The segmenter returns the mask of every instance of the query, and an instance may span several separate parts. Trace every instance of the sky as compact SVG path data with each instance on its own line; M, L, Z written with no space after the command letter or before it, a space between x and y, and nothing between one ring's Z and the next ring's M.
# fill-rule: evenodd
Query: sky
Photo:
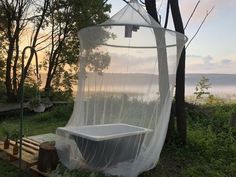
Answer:
M215 7L208 17L197 35L187 48L186 65L186 73L215 73L236 74L236 21L235 23L236 15L236 0L201 0L199 5L185 32L187 36L190 40L197 30L206 13L213 7ZM183 20L184 25L185 25L194 7L198 0L179 0L181 12ZM107 0L112 6L110 16L114 15L117 12L127 4L122 0ZM166 6L166 0L157 0L157 9L159 9L159 13L162 17L164 23L165 16ZM173 29L173 25L171 19L169 19L168 29Z

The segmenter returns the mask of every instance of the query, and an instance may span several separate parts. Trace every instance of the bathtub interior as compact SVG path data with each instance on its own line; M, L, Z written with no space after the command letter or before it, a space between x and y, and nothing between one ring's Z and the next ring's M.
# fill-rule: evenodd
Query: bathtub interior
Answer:
M116 123L114 124L92 125L76 127L74 126L65 127L61 127L57 129L57 134L63 135L68 134L72 140L74 140L83 158L83 161L88 165L90 169L100 169L110 167L122 162L133 161L140 152L140 148L144 138L145 134L151 133L152 131L151 129L130 125L128 124Z

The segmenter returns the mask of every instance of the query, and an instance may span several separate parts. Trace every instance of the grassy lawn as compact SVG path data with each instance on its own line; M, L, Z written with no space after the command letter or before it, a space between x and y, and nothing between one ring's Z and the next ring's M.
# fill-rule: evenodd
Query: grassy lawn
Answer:
M66 106L60 106L52 108L50 111L43 113L33 114L27 113L24 115L23 124L24 135L26 136L42 134L47 133L55 132L56 128L65 125L70 117L73 105L68 105ZM19 130L19 113L14 114L16 115L11 115L11 117L2 117L0 120L0 130L7 128L8 132L13 131ZM3 137L2 131L0 131L0 137Z
M16 177L19 173L20 172L17 168L12 165L9 165L8 163L1 160L0 161L0 177Z
M161 154L160 160L155 168L140 175L140 177L219 177L234 177L236 173L236 129L228 126L229 119L232 112L236 112L236 104L230 104L222 106L223 105L211 105L195 106L192 108L186 110L188 122L188 134L187 145L183 147L178 145L178 143L169 144L165 146ZM44 133L55 132L56 127L65 125L69 119L72 109L72 105L68 105L66 106L61 106L55 107L48 112L41 114L29 114L24 117L24 132L25 136L41 134ZM14 130L18 128L19 121L18 114L7 116L8 117L3 116L0 120L0 130L1 130L7 127L7 129ZM19 172L16 168L0 160L0 177L15 177ZM101 177L104 175L85 172L79 174L77 170L69 171L64 168L60 168L58 174L70 176L87 177L85 176ZM1 138L4 134L0 134Z

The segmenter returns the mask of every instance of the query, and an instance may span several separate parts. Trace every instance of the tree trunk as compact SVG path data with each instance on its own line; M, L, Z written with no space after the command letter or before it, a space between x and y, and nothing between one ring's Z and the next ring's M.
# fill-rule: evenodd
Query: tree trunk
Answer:
M15 45L16 51L13 67L13 74L12 78L13 84L13 89L14 95L17 95L17 91L18 87L17 82L17 67L19 56L19 34L16 38Z
M50 73L48 72L46 81L44 89L45 94L48 96L50 96L50 93L52 89L51 84L52 78Z
M156 29L154 29L154 33L157 47L158 67L159 75L159 86L160 98L160 102L161 108L165 103L166 97L168 96L169 92L169 86L168 69L167 56L167 52L166 50L162 48L158 48L158 46L161 46L166 44L165 37L165 33L164 31L160 31ZM155 0L146 0L145 2L148 14L149 13L159 24L157 13ZM160 113L160 110L159 111Z
M46 12L48 8L49 4L49 0L45 0L44 3L42 11L42 14L40 15L40 19L36 29L36 33L35 31L31 47L35 49L36 45L38 40L38 36L44 21ZM24 68L24 72L23 77L20 81L19 84L19 88L21 87L24 85L24 81L27 75L28 71L29 68L32 60L34 56L37 51L35 50L34 53L31 49L31 52L26 64ZM18 89L17 96L18 94L18 98L19 97L21 93L20 94L20 89ZM22 57L24 57L23 55Z
M180 58L179 65L177 72L176 83L176 96L175 94L176 102L176 110L177 124L177 128L180 138L180 140L182 144L186 144L186 140L187 134L186 129L187 129L185 113L185 98L184 100L185 92L185 49L183 49L182 53Z
M9 43L8 52L7 50L6 75L6 80L5 84L6 84L7 97L7 101L14 102L17 100L16 93L14 92L16 80L15 76L16 74L16 62L13 59L18 60L19 48L19 44L18 46L20 33L22 29L20 27L20 23L22 15L23 10L22 12L23 6L19 4L22 2L16 2L15 6L13 11L10 10L10 6L4 8L5 12L7 15L7 27L6 25L7 32L6 32ZM14 64L13 71L13 76L11 75L12 67L12 65L11 67L13 61L14 61L13 66Z
M60 54L61 54L62 46L65 40L65 34L63 38L63 39L58 41L59 44L58 45L56 49L54 50L53 50L55 46L53 41L51 53L49 57L48 69L46 83L44 88L46 95L50 96L50 91L52 90L51 83L58 67Z
M152 18L153 18L160 24L157 13L156 6L156 0L145 0L145 4L147 11L150 16L152 16Z
M159 87L160 97L160 101L161 109L164 104L165 104L166 98L167 97L169 96L169 79L167 57L167 51L162 48L160 49L158 49L157 53L158 57L158 61L159 79ZM157 13L155 0L146 0L145 2L147 11L149 14L150 15L159 23L159 21ZM154 30L156 41L157 46L163 45L165 46L166 45L165 36L165 32ZM168 127L167 136L167 140L168 142L172 142L173 141L172 136L173 138L174 127L174 123L173 114L171 114ZM159 108L159 112L161 111ZM174 108L170 109L173 110L173 109Z
M172 103L170 118L167 132L166 139L166 143L172 143L174 141L175 129L175 114L176 116L175 107L175 103Z
M56 67L56 62L57 54L56 52L58 48L54 51L51 51L51 54L49 58L48 70L47 75L46 81L44 89L47 96L49 96L52 89L51 85L52 79L53 79ZM54 46L53 47L54 49Z
M5 83L7 94L7 101L10 102L14 102L16 99L13 92L12 88L11 75L11 66L12 60L14 49L14 41L12 38L10 41L8 50L7 55L6 70L6 74Z
M176 102L176 110L177 124L177 128L180 139L180 141L182 144L186 144L186 124L185 111L185 107L184 102L185 102L184 98L185 94L185 48L184 48L181 54L178 67L177 69L176 84L176 92L175 96ZM173 19L175 28L176 31L181 33L184 34L184 29L179 7L178 0L169 0L170 5Z

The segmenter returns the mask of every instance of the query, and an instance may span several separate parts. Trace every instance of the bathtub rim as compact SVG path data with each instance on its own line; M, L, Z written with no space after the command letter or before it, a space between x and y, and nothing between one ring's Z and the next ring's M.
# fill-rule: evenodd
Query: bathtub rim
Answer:
M68 133L70 135L77 136L90 140L100 142L98 141L102 141L109 140L119 138L130 136L132 136L144 134L153 132L153 130L146 128L133 125L122 123L114 123L110 124L106 124L90 125L78 126L74 126L58 127L56 131L58 133L56 134L62 135L62 133L59 133L60 131ZM131 132L118 133L110 135L102 136L92 136L82 132L79 132L73 131L69 128L77 128L81 127L85 128L96 127L109 126L113 126L116 125L120 125L127 126L140 129L140 130L135 131Z

